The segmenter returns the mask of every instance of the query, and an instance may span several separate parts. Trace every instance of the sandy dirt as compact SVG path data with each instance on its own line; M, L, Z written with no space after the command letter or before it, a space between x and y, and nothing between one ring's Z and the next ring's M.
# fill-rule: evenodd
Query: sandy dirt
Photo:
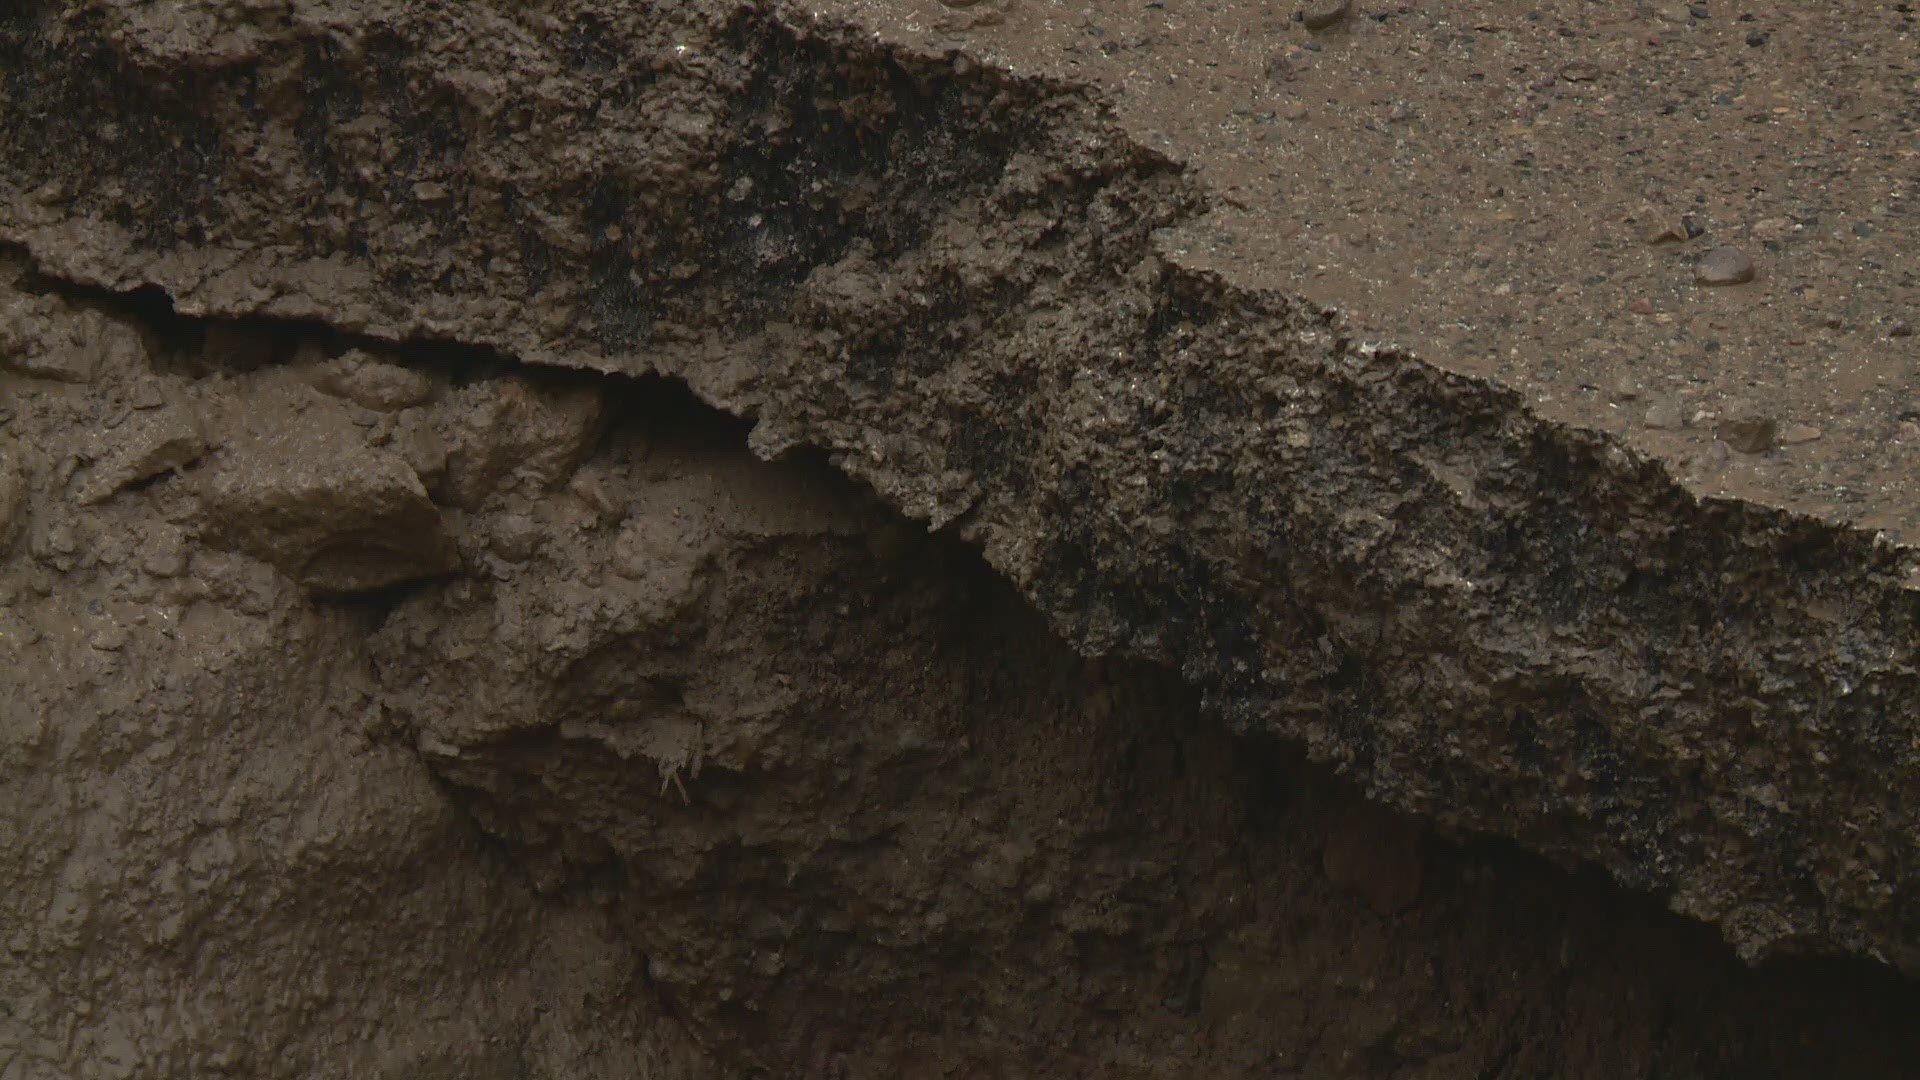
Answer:
M1912 990L1862 968L1799 964L1749 971L1704 928L1496 843L1447 841L1364 800L1283 745L1228 736L1167 672L1076 659L971 551L909 525L815 459L768 466L745 452L743 428L667 384L532 373L477 354L393 350L300 328L156 320L29 286L9 299L38 313L13 325L107 358L84 382L9 382L9 457L38 479L7 583L9 860L23 875L5 903L16 963L2 982L8 1075L624 1076L940 1074L1418 1076L1908 1075Z
M662 1077L797 1076L1907 1077L1920 1074L1916 688L1912 538L1915 36L1908 5L1465 4L1250 6L855 3L806 7L383 4L378 18L321 3L145 5L102 0L0 12L0 867L0 1076Z
M1313 4L1201 3L1080 4L1042 0L994 0L964 7L885 3L824 3L909 42L959 43L1018 69L1092 80L1111 91L1125 123L1151 144L1194 164L1220 194L1213 213L1181 238L1185 256L1238 280L1285 287L1344 309L1360 333L1407 344L1434 363L1516 387L1543 414L1602 431L1670 463L1692 488L1847 521L1911 542L1920 536L1920 417L1914 410L1920 289L1920 30L1912 4L1896 3L1362 2L1319 31L1299 18ZM1751 264L1750 282L1703 287L1698 270L1703 256L1730 246ZM1752 448L1720 436L1722 420L1743 410L1761 412L1775 430Z

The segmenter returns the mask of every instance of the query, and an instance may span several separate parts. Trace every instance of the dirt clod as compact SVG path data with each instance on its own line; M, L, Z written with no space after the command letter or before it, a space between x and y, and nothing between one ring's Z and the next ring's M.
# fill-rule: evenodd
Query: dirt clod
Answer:
M353 350L340 357L322 379L330 390L366 408L382 412L392 412L425 404L432 398L435 389L433 381L423 374L376 358L362 350Z
M189 406L163 406L137 411L113 427L95 433L87 452L93 463L76 495L82 504L97 503L134 484L183 469L200 458L209 448L198 418Z
M147 349L138 332L124 323L96 312L84 312L73 318L58 318L59 304L54 298L9 291L0 303L0 370L11 370L28 377L77 384L92 382L98 374L119 374L143 366Z
M598 390L586 386L552 387L517 378L452 391L432 421L446 448L446 485L449 501L464 508L477 508L504 488L523 482L536 490L552 488L568 479L600 432L603 419L602 402Z
M1773 447L1778 431L1778 421L1774 416L1751 403L1737 403L1725 409L1716 424L1714 430L1716 437L1730 448L1745 454L1761 454Z
M1676 430L1685 426L1686 418L1684 403L1677 398L1669 395L1656 398L1646 406L1644 420L1648 427L1660 430Z
M242 551L276 567L306 587L325 594L365 592L447 572L456 566L453 547L421 480L399 456L369 447L346 416L316 407L275 430L257 430L229 442L198 485L209 524L205 539L214 546Z

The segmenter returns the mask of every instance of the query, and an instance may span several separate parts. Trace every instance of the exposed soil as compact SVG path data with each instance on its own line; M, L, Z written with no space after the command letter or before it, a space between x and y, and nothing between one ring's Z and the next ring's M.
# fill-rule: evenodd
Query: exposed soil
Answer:
M1362 9L1311 33L1281 10L1060 9L1026 0L799 8L380 4L380 14L97 1L0 12L0 791L1 1076L900 1076L1695 1077L1920 1075L1920 898L1920 638L1899 427L1910 390L1912 21L1901 4L1860 17L1558 3ZM1759 264L1755 282L1700 289L1693 264L1730 241ZM1822 378L1771 350L1794 341L1832 357Z
M1228 735L1169 672L1075 657L973 552L912 527L816 459L764 465L745 451L745 429L668 384L540 373L467 351L385 347L299 324L203 324L41 290L30 278L16 323L110 359L85 382L9 381L10 462L33 480L7 583L9 864L24 871L5 902L17 964L4 978L9 1075L671 1076L763 1070L776 1075L1907 1076L1920 1064L1908 1023L1920 995L1886 976L1851 966L1744 967L1709 932L1610 887L1486 842L1452 843L1365 801L1284 746Z
M1431 362L1516 387L1540 413L1608 433L1669 463L1691 488L1854 522L1913 543L1920 535L1920 414L1914 408L1920 294L1920 24L1914 5L1896 0L1775 3L1574 0L1357 3L1333 26L1310 31L1297 15L1316 4L1206 3L1073 4L1058 0L997 0L956 11L931 0L833 0L815 6L852 15L901 40L965 46L1023 71L1067 74L1109 87L1128 128L1196 169L1221 194L1213 213L1179 240L1188 263L1340 305L1361 334L1405 343ZM1701 288L1696 264L1723 245L1740 249L1756 267L1752 284ZM1761 448L1715 439L1725 412L1758 406L1777 429Z

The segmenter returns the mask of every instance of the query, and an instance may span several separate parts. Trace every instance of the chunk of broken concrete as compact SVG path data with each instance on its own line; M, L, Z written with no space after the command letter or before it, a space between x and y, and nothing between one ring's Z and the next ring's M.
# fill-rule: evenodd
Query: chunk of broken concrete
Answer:
M203 483L202 494L208 524L207 543L260 558L317 593L352 593L374 590L451 571L458 558L440 515L417 475L400 456L367 446L352 427L329 415L298 417L289 429L265 436L255 435L229 446Z

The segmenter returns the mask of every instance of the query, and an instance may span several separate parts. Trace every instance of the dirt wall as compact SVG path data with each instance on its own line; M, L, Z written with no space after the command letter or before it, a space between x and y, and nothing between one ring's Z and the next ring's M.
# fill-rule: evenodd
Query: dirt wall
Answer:
M1140 147L1084 89L888 45L782 7L387 8L373 21L323 6L149 8L105 2L13 10L0 25L1 387L11 836L4 856L23 870L6 1018L20 1072L591 1075L944 1071L1447 1076L1911 1072L1910 989L1874 965L1912 966L1914 607L1907 552L1844 525L1690 494L1656 460L1533 414L1513 392L1352 336L1337 311L1184 268L1164 234L1208 199L1179 164ZM1753 959L1783 951L1851 955L1856 963L1744 969L1712 935ZM1711 925L1690 928L1623 884Z

